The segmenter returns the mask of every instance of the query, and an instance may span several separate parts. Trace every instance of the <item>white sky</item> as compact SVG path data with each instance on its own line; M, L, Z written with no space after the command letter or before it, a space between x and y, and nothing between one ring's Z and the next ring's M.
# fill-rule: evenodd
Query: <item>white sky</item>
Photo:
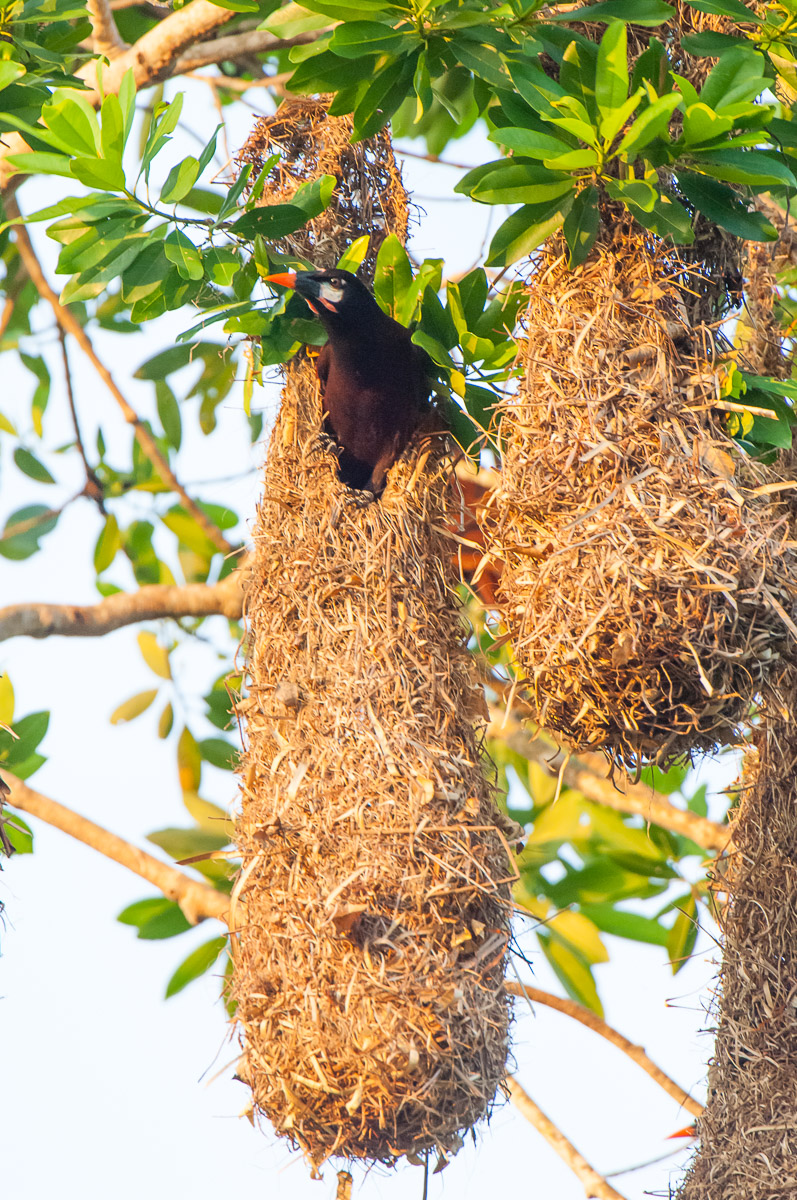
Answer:
M235 1058L214 978L206 977L166 1003L162 998L167 979L192 947L221 931L212 921L174 941L142 942L113 918L128 903L155 894L146 882L36 821L36 854L14 859L0 876L0 899L5 905L0 981L3 1048L0 1058L0 1142L5 1200L155 1200L190 1194L193 1200L214 1200L228 1190L273 1198L334 1197L335 1169L314 1183L302 1159L272 1135L238 1118L247 1094L229 1070L208 1081ZM17 640L0 646L0 667L15 683L18 716L42 708L53 709L50 730L42 748L50 758L31 785L139 845L153 828L190 823L178 789L174 744L154 736L159 704L129 726L109 727L108 716L123 699L156 683L137 651L134 627L100 639ZM691 1119L618 1051L566 1018L540 1007L533 1016L519 1007L513 1049L521 1083L599 1171L614 1170L644 1162L673 1148L664 1138ZM674 979L662 951L606 938L613 961L596 969L608 1020L645 1048L668 1073L699 1097L711 1038L701 1035L717 951L710 938L702 934L694 960ZM581 1200L583 1187L511 1105L501 1106L490 1123L430 1185L430 1198L455 1195L465 1200L508 1191L541 1200ZM0 559L0 605L33 600L90 603L97 599L90 562L101 519L88 500L70 506L41 553L22 565ZM477 260L488 218L495 229L502 214L452 198L451 189L462 172L407 159L406 179L426 213L412 240L416 255L444 255L451 273ZM259 465L263 447L248 448L240 388L235 388L220 411L220 430L208 440L191 431L196 422L184 411L185 442L176 466L183 481L216 479ZM130 380L133 370L191 321L181 314L130 337L97 336L95 345L142 416L154 410L153 387ZM55 338L47 313L35 345L45 348L54 379L43 457L59 479L51 503L60 503L83 486L77 463L45 453L71 438ZM73 345L71 357L86 443L93 446L93 426L101 413L111 446L127 446L128 433L107 392ZM409 1167L355 1176L355 1200L421 1200L422 1171ZM24 503L41 502L41 494L10 463L10 438L0 438L0 522ZM33 376L13 368L6 356L0 410L27 429ZM221 669L210 645L178 655L183 693L199 695ZM612 1181L629 1200L651 1194L667 1196L677 1158ZM253 511L259 484L254 470L238 484L202 485L201 496ZM185 110L194 129L212 129L217 120L204 88L194 83ZM226 806L235 796L232 776L204 766L202 795ZM521 940L533 964L535 986L560 991L530 933ZM475 133L448 149L449 158L474 165L491 149ZM230 133L232 147L243 142L252 110L240 104ZM23 187L20 200L27 212L52 199L52 190ZM193 727L206 737L217 731L201 723L202 707L190 702ZM51 270L54 256L41 229L32 231ZM279 393L273 388L254 399L273 413ZM189 140L178 140L173 161L196 148ZM137 502L133 497L116 510L130 520ZM725 764L708 775L724 785L730 772ZM128 585L117 568L109 575Z

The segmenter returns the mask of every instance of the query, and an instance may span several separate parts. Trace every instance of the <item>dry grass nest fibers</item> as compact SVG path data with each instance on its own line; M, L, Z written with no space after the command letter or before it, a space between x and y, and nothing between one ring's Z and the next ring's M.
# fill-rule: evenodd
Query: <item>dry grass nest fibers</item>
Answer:
M523 378L517 395L503 401L501 433L504 455L501 485L494 501L493 551L504 560L503 593L517 660L528 676L542 723L581 747L605 747L632 767L647 758L667 759L734 740L791 635L795 582L786 497L777 470L754 464L729 440L716 407L721 368L714 355L712 329L690 323L683 300L690 281L677 257L634 227L619 223L607 229L585 265L570 271L560 244L549 244L530 283Z
M307 97L295 97L284 100L274 116L260 118L237 156L237 164L252 163L252 184L270 156L277 152L281 158L268 177L259 204L288 203L300 186L327 174L335 176L337 182L330 205L314 221L275 243L286 253L311 261L318 269L334 267L346 246L367 231L370 239L368 251L358 273L368 282L372 282L378 249L389 232L405 242L408 223L407 199L389 136L385 130L363 141L351 144L351 117L329 117L324 101Z
M265 490L254 532L254 562L247 602L250 690L238 841L244 865L233 893L233 993L244 1047L239 1074L251 1087L255 1108L317 1164L333 1154L391 1162L404 1153L457 1150L462 1133L489 1111L505 1069L510 1008L502 980L508 943L512 868L480 757L477 730L485 705L464 643L465 629L454 593L445 523L450 492L439 436L421 436L396 466L381 500L361 510L348 506L329 457L313 447L320 419L315 379L307 362L293 365L266 461Z

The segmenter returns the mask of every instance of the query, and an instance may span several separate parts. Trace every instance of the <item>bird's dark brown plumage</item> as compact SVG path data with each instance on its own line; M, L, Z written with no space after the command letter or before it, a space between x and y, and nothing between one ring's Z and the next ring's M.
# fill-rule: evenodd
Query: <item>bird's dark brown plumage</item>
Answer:
M410 331L383 312L369 290L356 276L347 271L335 269L313 272L297 272L294 284L287 283L291 276L275 276L274 281L293 286L317 315L327 331L328 341L317 358L317 372L321 387L325 427L339 448L339 477L350 487L379 495L384 488L388 470L404 450L426 408L431 388L432 363L424 351L412 343Z

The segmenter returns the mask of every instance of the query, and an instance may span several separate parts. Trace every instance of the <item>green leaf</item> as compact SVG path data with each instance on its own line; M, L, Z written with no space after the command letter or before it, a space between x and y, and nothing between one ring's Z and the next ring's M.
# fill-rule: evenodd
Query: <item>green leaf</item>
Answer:
M691 244L694 240L694 231L690 217L681 204L661 194L656 200L651 208L639 206L626 197L625 202L628 209L643 228L647 228L662 238L669 236L675 244Z
M489 136L489 140L506 147L522 155L537 159L545 159L565 153L574 147L566 142L549 134L530 129L511 127L494 130Z
M607 193L612 197L634 206L634 211L640 209L648 213L652 212L660 196L655 187L651 184L644 180L605 179L604 183Z
M595 78L595 97L600 115L604 118L608 117L617 109L624 104L628 96L629 79L627 61L627 37L625 24L618 21L608 26L603 36L599 47Z
M28 715L10 725L14 735L5 730L0 729L0 763L12 769L17 774L22 777L21 767L30 759L47 733L50 715L46 710Z
M169 444L176 450L180 449L182 437L182 425L179 405L172 390L164 380L155 380L156 401L158 416Z
M177 759L179 782L183 793L194 793L198 791L201 780L201 753L197 742L188 728L184 727L179 739L177 749Z
M10 560L21 561L31 556L39 550L39 539L54 529L60 514L43 505L29 505L15 511L8 518L0 542L0 555Z
M68 95L62 91L56 91L53 96L51 103L44 105L41 111L42 121L52 136L58 148L71 156L97 158L101 152L101 137L99 124L93 108L81 97Z
M147 835L147 840L161 848L175 860L181 860L203 854L213 853L228 846L229 840L226 832L217 833L196 827L186 828L169 827Z
M574 191L569 195L542 205L526 205L510 216L499 228L493 238L486 266L506 266L529 254L548 237L561 226L575 198Z
M184 989L188 984L207 972L216 961L227 945L227 936L220 936L204 943L192 952L175 971L168 982L164 998L169 998Z
M290 39L307 32L313 32L328 25L329 21L326 15L314 13L297 3L288 3L270 14L259 27L272 33L280 39Z
M618 155L623 155L630 160L634 158L640 150L665 132L673 113L683 102L680 93L672 92L657 99L646 109L642 112L622 139L617 150Z
M117 518L112 514L107 514L105 523L96 543L93 558L95 571L100 574L110 566L122 544Z
M258 234L268 240L274 240L284 237L298 229L307 222L308 217L303 208L291 203L262 206L244 214L230 228L230 232L240 237L253 240Z
M753 150L716 150L693 154L693 166L695 170L726 182L744 184L762 191L772 185L781 185L791 188L797 188L797 180L791 170L778 158L766 152Z
M88 187L122 191L125 187L125 175L119 160L114 160L84 157L79 157L72 160L70 169L73 176Z
M655 919L622 910L610 904L582 904L581 912L590 918L602 932L647 944L667 946L669 931L662 927Z
M569 264L571 268L584 262L595 240L600 224L600 213L598 205L599 192L595 185L589 185L577 195L563 223L563 232L570 252Z
M173 705L169 701L162 711L158 721L157 733L160 740L167 739L173 727L174 717Z
M313 219L319 216L329 205L337 181L335 175L325 174L304 184L297 190L292 199L291 204L299 208L304 212L306 219Z
M709 31L689 35L681 39L681 45L688 53L696 57L720 57L728 51L746 47L750 44L747 38Z
M696 903L693 895L689 893L680 900L675 902L680 910L667 939L667 950L671 963L673 974L677 974L687 962L693 951L699 929L697 918Z
M571 176L541 166L521 163L517 165L511 161L482 177L470 195L476 201L489 204L505 204L522 203L538 206L561 197L573 190L574 182ZM594 156L594 152L568 150L568 154L587 153Z
M40 483L49 484L54 484L56 481L49 471L32 453L22 446L18 446L14 451L13 456L15 464L28 477Z
M542 949L554 972L571 998L599 1016L603 1017L603 1010L590 968L579 955L548 935L538 932L537 936Z
M748 210L747 205L738 194L728 187L704 175L699 175L686 171L679 171L677 175L678 187L687 200L714 222L738 237L755 241L776 241L778 235L773 225L760 212Z
M46 152L34 152L9 155L5 159L16 171L26 174L50 174L71 177L71 159L63 155Z
M370 235L366 234L355 239L341 256L336 264L339 268L351 271L356 272L366 257L370 243Z
M401 296L412 285L412 270L406 250L396 235L391 233L385 239L379 249L376 263L374 281L374 295L383 310L393 316L397 303Z
M168 260L176 266L181 277L188 280L197 280L203 278L204 270L199 252L194 244L186 234L179 230L174 230L166 238L164 242L164 251Z
M405 98L413 78L418 56L417 51L392 62L375 74L363 98L354 110L353 121L352 140L359 141L374 135L383 127Z
M172 676L168 651L160 644L156 635L147 631L142 631L137 636L138 645L145 662L154 673L164 679L169 680Z
M417 34L412 28L397 29L377 22L358 20L343 23L335 28L329 44L330 51L346 59L359 59L363 54L388 53L395 58L413 49L421 42Z
M192 189L200 173L200 163L194 156L187 156L183 161L171 169L168 175L160 194L160 200L164 203L177 203L185 198Z
M177 536L181 544L192 550L205 560L210 561L218 549L197 522L195 518L180 506L176 505L161 515L161 522Z
M158 693L158 688L143 691L135 695L115 709L110 718L110 723L114 725L127 722L136 718L150 707Z
M176 936L188 930L191 926L179 907L175 902L163 897L158 897L137 902L125 908L117 917L117 921L138 928L137 937L145 940L159 940Z
M217 768L225 770L234 770L239 760L240 754L238 749L226 740L219 738L207 738L199 741L198 745L203 759Z
M125 130L125 121L120 101L117 95L111 94L104 98L101 108L101 144L103 159L118 161L121 165L122 155L126 139Z
M663 0L602 0L599 3L561 13L550 14L546 19L554 21L594 21L607 22L617 20L643 26L657 26L674 18L675 8Z
M685 0L690 7L702 12L714 15L729 16L746 23L761 24L763 19L753 10L739 0Z

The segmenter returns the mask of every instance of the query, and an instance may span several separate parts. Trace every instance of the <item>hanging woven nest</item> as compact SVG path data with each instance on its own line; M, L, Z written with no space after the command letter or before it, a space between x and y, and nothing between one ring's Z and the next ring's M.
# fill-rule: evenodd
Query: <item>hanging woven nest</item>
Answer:
M605 221L598 245L583 266L570 270L561 243L549 242L529 283L523 378L517 394L503 401L501 431L504 459L490 533L494 554L503 560L503 597L517 661L526 673L542 725L567 737L578 748L603 747L633 768L649 758L662 762L734 740L794 628L790 615L796 596L794 568L788 548L788 511L777 472L746 459L727 435L716 407L723 367L715 357L713 328L690 320L690 272L676 254L629 222Z
M238 164L252 163L252 184L272 153L280 155L259 203L288 203L300 186L329 173L337 180L331 204L317 219L276 243L285 253L310 261L318 270L335 266L344 249L365 231L370 235L368 252L357 274L368 282L372 281L378 249L391 231L404 243L407 234L408 214L406 195L387 130L355 144L351 143L351 117L329 117L324 101L307 97L285 99L274 116L259 119L237 157Z
M322 411L312 364L302 353L287 368L282 404L267 454L246 603L249 695L242 707L246 731L237 840L243 864L232 897L232 994L243 1051L238 1073L251 1089L254 1110L317 1164L332 1155L385 1162L434 1149L445 1156L459 1149L462 1134L489 1113L506 1068L510 1006L503 980L510 933L511 856L480 751L486 706L466 645L467 630L455 591L460 501L452 486L447 437L434 410L391 472L382 497L364 509L350 507L332 456L317 448ZM247 153L267 154L279 145L284 159L266 191L268 203L287 198L299 183L329 172L339 180L332 205L292 241L292 251L322 266L333 264L353 239L376 230L362 274L368 277L382 235L406 235L407 200L386 134L351 147L348 120L328 118L322 104L289 101L249 139Z
M313 447L321 413L311 367L293 367L267 457L264 494L254 532L254 558L246 605L249 639L249 693L238 844L244 865L233 893L233 996L244 1047L238 1075L250 1085L255 1108L317 1164L332 1154L388 1161L434 1147L445 1155L459 1148L462 1133L489 1112L505 1069L510 1004L502 982L508 944L512 867L480 756L479 735L485 704L473 673L451 565L449 464L434 428L421 435L394 469L382 499L363 510L348 507L329 460Z

